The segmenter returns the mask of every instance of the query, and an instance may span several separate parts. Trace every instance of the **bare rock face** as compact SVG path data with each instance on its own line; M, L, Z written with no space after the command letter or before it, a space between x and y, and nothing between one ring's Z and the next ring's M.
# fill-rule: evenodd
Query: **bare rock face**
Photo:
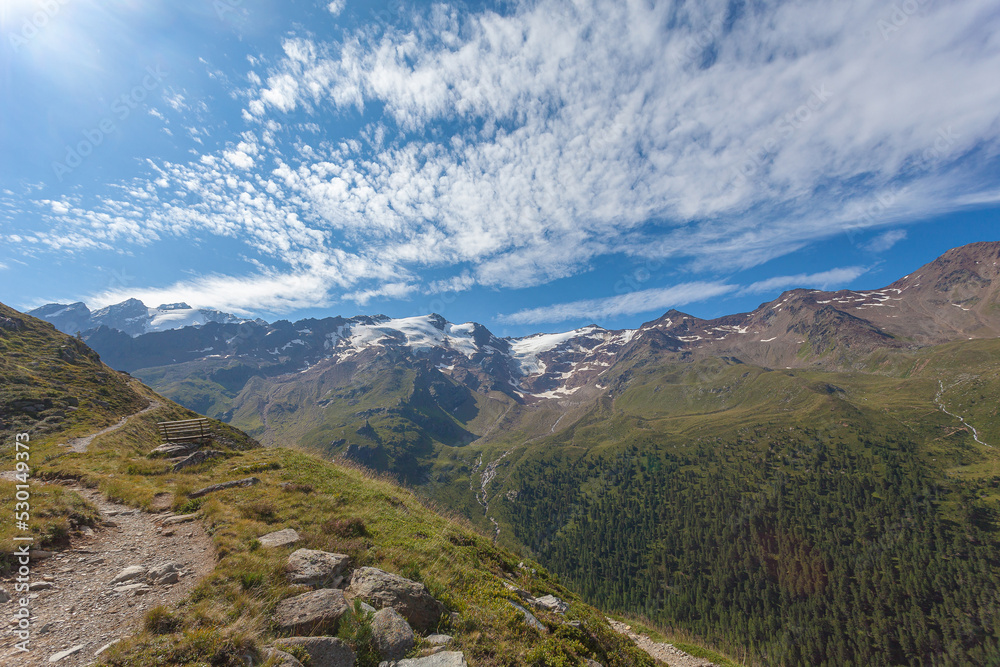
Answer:
M341 640L334 637L292 637L276 641L277 647L302 647L310 656L310 667L354 667L356 657L352 649Z
M546 595L533 600L532 604L537 608L559 613L564 613L568 610L569 605L560 599L552 595Z
M337 580L343 573L349 561L348 555L308 549L298 549L289 556L286 568L291 583L313 586L337 585Z
M395 610L387 607L378 611L373 615L371 624L372 636L380 656L384 660L402 659L415 644L416 640L413 630L404 618Z
M315 632L334 631L340 618L350 610L342 591L335 589L321 589L283 600L277 605L274 615L274 621L280 631L300 635L308 635Z
M294 529L288 528L263 535L257 539L263 547L279 547L288 545L297 542L301 539L298 533Z
M304 667L300 661L290 654L280 650L272 648L268 648L263 650L263 657L272 661L273 667Z
M404 617L411 626L422 632L428 631L436 626L446 608L430 594L424 585L394 574L370 567L363 567L355 570L348 590L353 597L358 598L378 608L391 607Z

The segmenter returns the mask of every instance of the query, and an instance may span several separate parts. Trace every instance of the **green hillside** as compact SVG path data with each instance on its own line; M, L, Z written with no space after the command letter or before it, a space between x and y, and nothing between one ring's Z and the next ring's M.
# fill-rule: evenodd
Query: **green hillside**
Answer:
M298 546L347 553L355 566L372 565L421 581L454 613L443 618L440 629L455 635L455 645L473 666L580 665L592 657L607 666L652 665L652 659L610 628L602 614L582 601L542 567L499 548L460 521L444 517L411 492L357 469L339 466L310 455L281 448L262 448L252 439L221 422L212 422L213 445L223 456L176 472L163 461L146 456L159 442L155 422L192 416L191 412L163 399L141 384L103 366L90 350L44 323L0 305L0 315L16 324L2 328L5 422L0 434L0 467L13 470L13 433L25 431L31 433L32 523L40 545L60 550L78 529L93 523L97 511L78 495L50 481L75 479L117 501L145 509L166 497L176 512L196 512L213 538L219 559L214 570L178 608L151 610L141 633L101 655L102 664L124 666L183 664L239 665L275 637L270 615L279 601L300 591L281 576L290 548L262 549L257 536L290 526L304 536ZM553 593L571 604L565 616L536 611L545 631L532 629L508 602L513 595L503 583L511 583L537 596ZM93 439L85 453L70 452L63 446L70 436L86 434L148 406L150 401L162 401L161 406L130 418L124 427ZM358 651L360 667L378 664L370 651L363 619L342 624L340 634ZM191 501L190 490L250 475L260 478L257 486L231 489ZM11 567L11 528L5 520L0 531L0 570ZM0 480L0 505L10 508L14 495L14 483ZM38 411L26 399L43 403L50 398L54 407ZM51 411L66 405L62 417Z
M1000 460L995 449L976 443L961 422L935 406L940 385L946 388L941 399L989 439L997 434L996 403L985 397L999 395L1000 341L980 341L948 345L870 363L879 374L768 370L716 358L689 365L661 366L646 359L616 370L609 395L570 428L509 454L490 509L506 530L593 601L693 633L767 665L984 664L1000 659L1000 552L996 522L1000 500Z

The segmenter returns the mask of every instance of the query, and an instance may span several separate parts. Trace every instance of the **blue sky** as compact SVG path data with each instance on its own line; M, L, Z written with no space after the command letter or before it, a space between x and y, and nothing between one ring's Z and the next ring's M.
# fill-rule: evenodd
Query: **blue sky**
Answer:
M594 323L610 327L634 326L674 307L705 317L747 310L791 287L870 287L884 285L957 244L1000 238L1000 9L993 0L820 2L670 2L593 0L446 4L224 0L15 0L0 3L0 301L21 308L82 299L94 308L137 296L151 306L178 301L271 319L378 312L399 316L436 311L455 321L476 320L507 336Z

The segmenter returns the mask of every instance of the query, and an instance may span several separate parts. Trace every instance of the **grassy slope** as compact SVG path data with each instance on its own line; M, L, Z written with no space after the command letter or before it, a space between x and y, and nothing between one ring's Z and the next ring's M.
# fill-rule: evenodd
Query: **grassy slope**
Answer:
M285 584L280 574L290 549L264 549L255 538L283 527L295 527L305 539L295 546L348 552L355 565L373 565L420 580L458 615L456 620L444 619L441 629L451 631L472 665L575 665L592 656L607 666L652 665L650 660L607 626L602 615L563 587L541 567L519 568L520 558L493 545L465 524L437 513L409 491L355 469L343 467L297 451L260 448L243 433L214 421L215 447L226 456L174 474L166 464L145 455L159 443L155 422L191 416L191 412L171 402L129 421L125 427L94 439L86 453L68 453L60 445L68 436L89 433L147 405L154 393L101 365L92 354L72 368L64 368L60 350L76 344L46 324L4 308L3 316L18 316L26 327L0 339L12 354L4 356L5 389L24 387L27 392L66 392L79 397L80 408L56 423L19 414L11 422L32 432L33 526L40 534L59 533L63 540L71 531L95 517L94 509L73 492L37 480L75 478L120 502L146 508L158 494L169 494L175 511L199 512L215 541L219 559L216 569L178 609L151 611L144 632L109 651L103 659L109 665L198 664L242 664L243 656L274 637L269 615L278 601L300 591ZM553 593L571 603L567 618L582 620L584 631L563 624L560 616L536 613L552 632L544 636L529 628L508 603L503 581L513 582L536 595ZM256 475L262 483L250 488L223 491L193 502L185 494L196 487ZM3 429L0 466L12 468L13 429ZM0 486L4 507L11 507L12 486ZM0 533L0 550L11 552L10 532ZM343 635L357 640L357 628L345 623ZM91 396L101 396L104 403L90 407Z

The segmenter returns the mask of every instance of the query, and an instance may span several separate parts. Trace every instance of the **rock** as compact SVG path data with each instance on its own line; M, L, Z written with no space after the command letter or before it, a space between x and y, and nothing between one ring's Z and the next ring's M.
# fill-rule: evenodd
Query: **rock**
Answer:
M4 589L0 587L0 603L7 603L12 599L9 593Z
M50 657L49 660L50 663L55 663L80 651L84 648L84 645L78 645L69 649L55 654Z
M146 568L136 565L128 567L123 570L111 580L110 585L113 585L145 576L147 572Z
M132 593L136 596L142 595L151 590L147 584L141 582L139 583L129 584L118 586L113 589L114 593L123 594Z
M345 555L322 551L305 549L299 549L290 554L286 568L291 583L313 586L322 586L332 582L341 575L349 561L349 557Z
M425 632L436 626L445 610L445 606L431 596L424 585L394 574L370 567L362 567L354 571L349 589L352 596L367 602L378 608L391 607L401 614L414 629Z
M547 595L533 600L533 605L537 608L558 613L564 613L568 610L569 606L567 603L552 595Z
M192 513L192 514L172 516L167 518L163 520L162 525L167 526L174 525L191 521L197 518L197 513Z
M394 667L468 667L463 653L455 651L446 651L427 657L407 659L401 660L394 663Z
M304 667L300 661L290 654L280 650L272 648L267 648L262 651L263 656L265 660L271 660L272 667Z
M276 642L277 647L301 647L310 655L310 667L353 667L356 657L351 648L340 639L332 637L290 637L292 638L281 639Z
M443 634L432 634L424 638L425 642L434 646L444 646L451 642L453 638L451 635Z
M261 482L256 476L244 479L217 484L211 485L187 494L189 498L195 499L214 492L236 487L246 487L255 485Z
M94 656L98 656L108 649L110 648L120 641L122 639L117 639L104 645L95 651Z
M29 558L33 561L43 560L52 557L55 553L55 552L43 550L29 550Z
M386 607L376 612L372 617L371 624L372 638L381 658L391 660L403 658L416 643L416 639L413 631L405 619L394 608Z
M591 659L584 659L584 667L604 667L601 663Z
M179 568L174 562L168 562L150 568L147 573L147 579L155 584L175 583L179 578L178 572Z
M504 582L505 588L510 592L514 594L522 600L529 601L533 599L531 595L526 591L508 582Z
M274 615L275 623L281 631L303 635L325 630L334 631L339 620L350 609L342 591L335 589L321 589L282 600L277 606Z
M173 465L173 471L177 472L185 468L202 463L210 459L223 456L223 452L215 450L208 450L204 451L196 451Z
M54 588L54 584L52 582L44 581L37 581L29 584L28 591L37 591L48 590Z
M279 547L288 545L297 542L301 539L298 533L294 529L288 528L263 535L257 539L263 547Z
M188 445L182 444L165 444L157 447L149 452L148 457L163 456L169 458L188 455L197 445L193 443Z
M545 634L548 632L546 627L539 622L536 617L532 614L524 607L509 600L508 603L516 609L523 615L526 622L529 626L539 631L540 633Z

